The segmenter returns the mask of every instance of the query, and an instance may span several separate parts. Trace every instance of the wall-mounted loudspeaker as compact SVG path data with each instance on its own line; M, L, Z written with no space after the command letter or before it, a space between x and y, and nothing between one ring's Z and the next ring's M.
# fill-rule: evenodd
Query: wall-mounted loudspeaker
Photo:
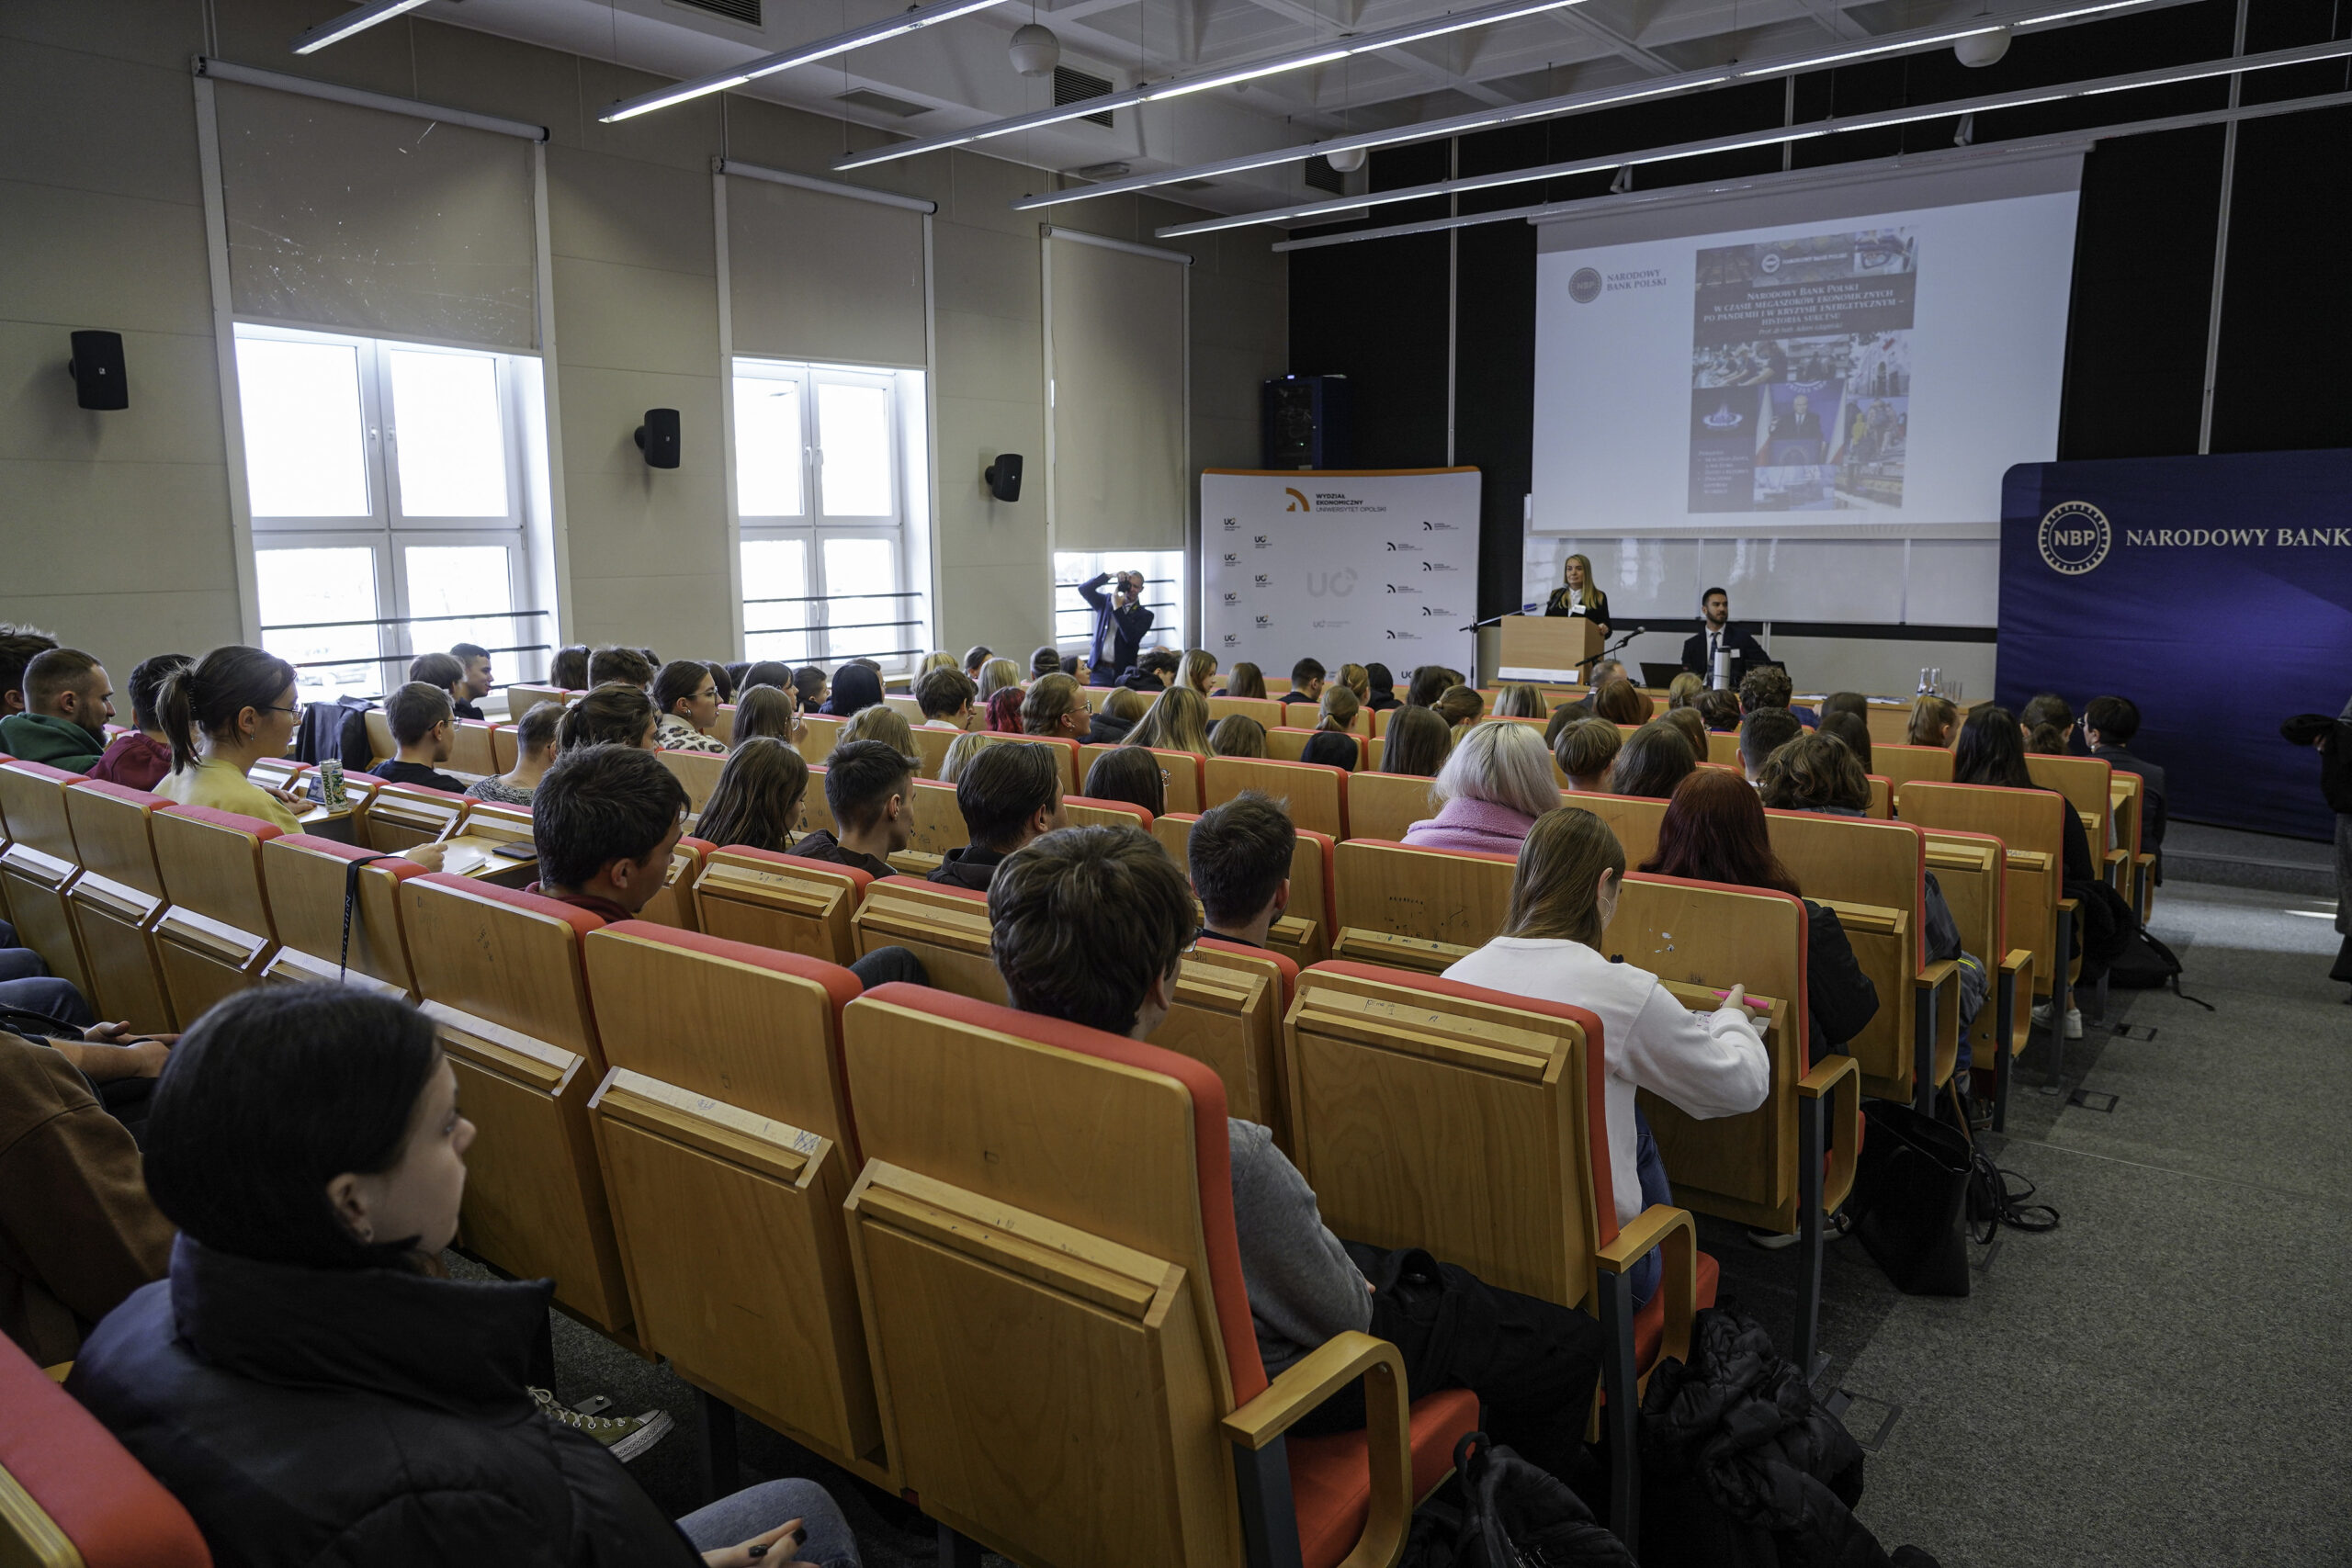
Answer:
M644 423L635 431L635 440L650 468L673 469L680 466L681 436L679 411L673 409L654 408L645 411Z
M1023 459L1020 454L1000 454L991 465L984 469L982 477L994 500L1015 503L1020 498Z
M121 334L106 331L76 331L71 333L72 350L68 369L77 385L77 404L84 409L115 411L128 409L129 401Z

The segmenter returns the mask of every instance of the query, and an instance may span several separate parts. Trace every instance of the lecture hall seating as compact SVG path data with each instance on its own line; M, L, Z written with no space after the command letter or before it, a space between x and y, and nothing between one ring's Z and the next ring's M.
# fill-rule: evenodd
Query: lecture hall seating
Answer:
M5 1336L0 1340L0 1562L21 1568L211 1568L209 1551L185 1508L64 1389Z
M167 804L157 796L107 782L83 780L65 787L63 798L82 871L66 896L91 984L90 1004L100 1019L127 1021L137 1032L163 1032L178 1027L164 981L155 930L168 901L155 857L150 818Z
M171 900L155 927L161 961L174 1013L184 1022L192 1022L215 1002L258 981L278 946L259 857L266 843L282 835L277 828L260 819L206 807L173 805L153 812L150 820L156 863Z
M713 849L694 885L702 931L713 936L801 954L844 966L858 955L851 922L873 878L861 870L736 844Z
M416 862L300 833L265 841L261 854L265 884L281 945L264 971L264 979L287 984L341 982L414 1000L415 982L400 919L397 887L404 878L425 874Z
M67 897L82 871L62 791L81 776L41 763L13 760L0 765L0 813L6 816L9 842L0 856L0 884L6 884L7 917L17 928L20 943L40 954L52 976L70 980L86 994L91 985Z

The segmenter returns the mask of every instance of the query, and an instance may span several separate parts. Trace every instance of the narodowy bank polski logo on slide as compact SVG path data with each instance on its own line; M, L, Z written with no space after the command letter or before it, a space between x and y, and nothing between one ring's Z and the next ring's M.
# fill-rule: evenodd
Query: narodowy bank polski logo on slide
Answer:
M1589 303L1598 299L1602 291L1602 278L1598 270L1589 266L1577 269L1570 278L1568 287L1571 299L1580 304Z
M2067 501L2051 509L2040 522L2037 543L2043 560L2054 571L2070 576L2084 575L2099 566L2107 557L2113 538L2109 520L2100 510L2087 502Z

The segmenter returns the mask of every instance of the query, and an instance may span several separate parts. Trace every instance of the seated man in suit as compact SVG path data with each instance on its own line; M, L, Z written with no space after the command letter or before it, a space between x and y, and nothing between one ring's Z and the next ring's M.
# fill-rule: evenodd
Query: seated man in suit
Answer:
M1340 1242L1322 1222L1314 1191L1261 1124L1228 1119L1231 1199L1238 1249L1261 1359L1269 1377L1277 1375L1341 1330L1367 1331L1399 1346L1413 1393L1467 1386L1479 1394L1486 1429L1532 1463L1563 1477L1578 1462L1603 1340L1596 1320L1577 1310L1493 1287L1415 1248L1389 1251ZM1184 956L1199 931L1193 890L1164 848L1138 828L1087 827L1046 834L1004 861L989 889L992 956L1012 1008L1147 1041L1170 1011ZM1362 1428L1366 1419L1360 1383L1334 1394L1293 1429L1302 1435Z
M2082 718L2085 739L2091 755L2109 761L2113 771L2135 773L2143 778L2142 840L2144 848L2157 856L2155 869L2161 881L2161 851L2167 821L2165 768L2145 760L2128 749L2141 724L2140 711L2130 698L2104 694L2090 701Z
M1731 683L1736 686L1747 662L1769 662L1769 655L1752 635L1730 625L1727 592L1723 587L1711 587L1702 593L1701 602L1703 622L1702 630L1687 639L1682 649L1681 667L1711 683L1715 654L1719 649L1728 653L1732 661Z

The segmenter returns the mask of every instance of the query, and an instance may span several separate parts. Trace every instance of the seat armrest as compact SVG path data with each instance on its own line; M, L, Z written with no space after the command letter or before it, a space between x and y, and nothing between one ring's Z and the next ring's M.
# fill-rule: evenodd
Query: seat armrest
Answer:
M2079 901L2072 897L2063 897L2056 901L2056 908L2059 912L2065 914L2072 914L2079 908Z
M1959 971L1957 960L1941 960L1929 963L1919 968L1915 984L1919 990L1931 990L1943 984Z
M1221 1421L1222 1432L1239 1450L1255 1452L1274 1442L1300 1419L1357 1377L1364 1378L1371 1507L1361 1537L1340 1568L1388 1568L1402 1551L1413 1508L1408 1393L1399 1349L1392 1343L1358 1331L1342 1331L1282 1373L1264 1391Z
M2034 955L2030 949L2017 949L2010 951L2001 962L2000 966L2002 971L2012 974L2030 973Z
M1664 1247L1663 1269L1657 1288L1665 1302L1665 1325L1657 1359L1688 1359L1690 1335L1696 1310L1697 1255L1695 1223L1689 1210L1661 1204L1650 1206L1620 1230L1616 1239L1595 1254L1596 1270L1604 1275L1625 1273L1652 1251Z
M1799 1096L1805 1099L1831 1098L1833 1138L1822 1189L1823 1213L1834 1213L1849 1197L1855 1178L1861 1135L1860 1105L1861 1076L1858 1060L1849 1055L1827 1054L1795 1086ZM1955 967L1948 963L1939 967Z

